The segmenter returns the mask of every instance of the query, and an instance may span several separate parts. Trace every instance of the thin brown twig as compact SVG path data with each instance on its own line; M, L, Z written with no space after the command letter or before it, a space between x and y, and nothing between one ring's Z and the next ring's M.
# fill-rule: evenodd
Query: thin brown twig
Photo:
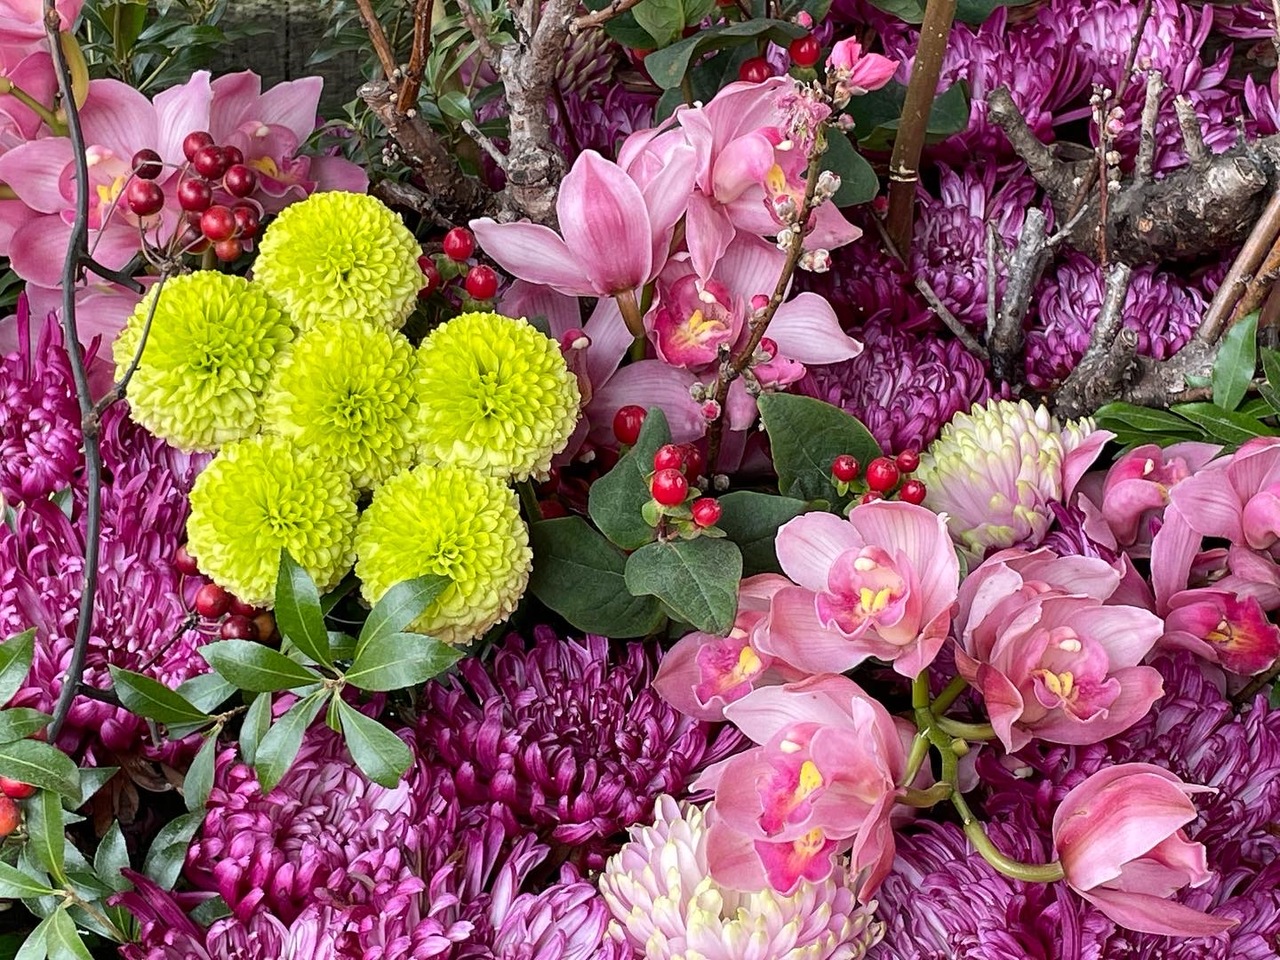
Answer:
M459 10L464 22L476 41L481 54L485 60L496 66L499 58L499 53L493 46L489 38L488 33L471 4L470 0L459 0Z
M414 27L410 59L398 92L397 110L403 114L416 107L421 87L426 59L430 51L431 39L431 25L434 9L434 0L416 0L414 11Z
M599 10L576 17L569 25L569 32L575 35L590 28L599 27L625 12L638 5L643 0L612 0L607 6Z
M356 0L360 15L379 61L388 80L394 80L399 74L398 61L373 7L372 0Z
M137 346L128 366L109 390L96 404L93 415L98 418L113 404L124 397L129 383L139 366L148 341L152 325L163 288L170 275L166 269L161 273L157 282L153 287L153 294L147 312Z
M1259 310L1266 296L1280 276L1280 238L1277 238L1266 255L1260 267L1250 279L1227 324L1226 329L1230 328L1254 311Z
M1099 132L1096 153L1097 166L1096 175L1099 182L1098 200L1099 212L1096 230L1096 244L1097 260L1104 273L1109 263L1109 253L1107 241L1107 233L1109 202L1111 182L1111 166L1109 159L1113 139L1108 128L1109 111L1099 90L1094 107L1094 118Z
M1215 344L1225 329L1234 307L1251 277L1255 274L1267 252L1280 236L1280 190L1276 190L1222 281L1197 331L1196 339L1208 344Z

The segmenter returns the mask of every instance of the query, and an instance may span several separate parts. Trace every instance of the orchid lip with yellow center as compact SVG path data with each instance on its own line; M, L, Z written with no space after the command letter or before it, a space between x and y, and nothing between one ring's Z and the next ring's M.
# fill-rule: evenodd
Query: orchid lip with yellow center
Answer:
M815 596L816 613L822 623L852 637L860 635L868 629L895 626L903 619L909 594L908 583L888 553L880 547L866 547L859 551L847 551L833 563L828 580L828 590Z
M785 842L755 841L754 845L763 865L770 884L775 890L787 892L793 889L803 880L814 882L820 881L830 874L832 869L832 854L838 845L838 841L827 837L821 829L814 828L794 840Z
M810 816L813 803L817 801L828 782L815 761L807 753L807 735L793 745L795 749L787 750L788 741L783 741L773 762L771 772L762 775L756 786L762 809L759 821L760 828L768 837L775 837L803 822Z
M701 703L709 703L714 697L720 697L729 702L740 698L751 690L754 682L766 668L766 663L748 641L745 631L736 628L727 638L717 638L701 647L696 658L700 681L693 692Z

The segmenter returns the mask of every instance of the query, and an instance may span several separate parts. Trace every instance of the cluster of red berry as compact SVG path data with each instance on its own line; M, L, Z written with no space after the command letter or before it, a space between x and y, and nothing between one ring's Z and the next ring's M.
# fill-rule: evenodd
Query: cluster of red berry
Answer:
M175 192L176 200L186 219L186 230L177 237L178 248L188 252L203 252L210 244L219 260L232 262L242 254L246 244L256 238L261 228L261 207L249 198L258 186L258 175L235 146L218 146L208 131L195 131L184 137L183 150L187 162L181 170ZM130 210L139 217L150 217L159 213L167 202L166 194L157 181L164 168L163 160L154 150L144 149L133 155L131 166L133 175L125 191L125 200Z
M791 61L795 67L810 70L816 65L821 55L821 44L811 32L791 41L788 50ZM739 66L738 80L753 83L761 83L774 75L773 67L765 57L759 56L747 59Z
M466 300L484 303L496 297L499 285L499 277L494 269L484 264L469 264L476 247L473 234L465 227L453 227L445 236L442 243L442 253L434 256L424 255L418 259L424 276L424 283L419 293L420 298L425 299L444 288L447 283L462 277Z
M653 471L649 479L649 487L653 502L645 509L646 520L656 527L664 519L671 521L677 532L687 538L715 527L721 516L721 506L714 497L702 496L699 489L691 485L690 481L698 482L707 467L702 450L692 443L662 445L654 454Z
M276 636L276 623L271 613L243 602L212 581L204 581L195 591L191 601L192 611L205 622L204 626L211 631L215 627L220 638L227 640L269 641ZM202 579L197 562L183 545L178 547L174 557L174 566L185 577ZM190 592L184 588L184 595L191 596Z
M861 494L858 503L865 503L889 498L896 488L898 499L913 504L922 504L927 494L927 488L922 481L915 479L903 479L918 469L920 458L918 451L905 450L893 458L877 457L867 465L865 476L866 491ZM843 454L834 459L831 471L838 492L842 495L847 494L862 473L861 466L852 455Z
M0 775L0 839L8 836L16 830L21 821L21 811L16 801L31 797L36 791L34 786Z

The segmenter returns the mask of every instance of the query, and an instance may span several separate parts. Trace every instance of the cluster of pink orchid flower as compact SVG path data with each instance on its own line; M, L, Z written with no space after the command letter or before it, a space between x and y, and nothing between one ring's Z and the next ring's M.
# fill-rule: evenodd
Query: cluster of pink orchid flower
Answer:
M725 351L740 350L749 339L749 322L767 306L783 273L786 253L804 197L811 150L834 106L888 83L897 64L877 54L864 55L855 40L837 42L829 63L834 95L788 77L729 84L707 104L680 108L666 124L628 136L613 163L592 150L582 152L562 182L557 204L560 232L532 223L499 223L487 218L471 222L483 250L516 279L503 298L501 310L512 315L543 316L571 356L586 400L584 422L562 457L568 458L589 445L614 445L610 425L617 410L632 403L665 410L675 442L691 441L705 434L708 422L724 414L729 431L720 465L729 466L741 458L746 432L757 416L753 392L784 387L803 377L806 364L830 363L857 357L862 346L844 332L826 299L807 291L784 301L773 317L747 379L733 382L723 412L707 397L706 384L716 376ZM800 267L825 270L829 251L854 241L861 233L831 201L840 179L826 172L817 181ZM623 367L622 361L634 344L647 342L645 357ZM585 325L582 297L596 300Z
M1146 663L1160 649L1188 649L1221 669L1221 684L1235 690L1280 660L1280 632L1267 618L1280 604L1280 439L1261 438L1224 457L1216 446L1194 443L1133 449L1109 468L1075 482L1070 505L1108 557L1058 554L1036 542L994 552L962 578L947 517L910 503L882 501L856 505L845 518L826 513L805 514L780 528L775 545L783 575L761 574L742 581L736 623L729 637L687 634L664 660L654 685L669 702L692 717L733 722L756 746L710 769L695 787L715 792L707 852L714 879L730 888L794 891L801 882L825 880L847 853L863 899L873 894L894 863L894 828L911 817L906 795L930 788L932 773L913 754L924 733L841 674L874 657L911 680L946 680L938 668L947 661L979 696L991 724L989 749L1020 750L1033 740L1082 747L1116 736L1144 718L1164 693L1161 673ZM1232 924L1167 899L1211 879L1204 848L1182 830L1198 816L1191 797L1212 787L1187 783L1149 764L1120 764L1095 773L1069 791L1056 812L1052 832L1060 879L1127 929L1156 934L1207 937ZM1070 468L1079 477L1110 435L1096 430ZM1150 581L1138 571L1149 562Z

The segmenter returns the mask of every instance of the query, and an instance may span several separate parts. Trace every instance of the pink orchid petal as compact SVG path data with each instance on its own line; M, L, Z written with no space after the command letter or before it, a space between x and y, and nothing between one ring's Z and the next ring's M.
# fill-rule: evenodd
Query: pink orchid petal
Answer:
M692 401L689 391L697 379L687 371L670 367L658 360L647 360L621 367L605 384L599 386L586 412L592 424L590 440L600 446L612 446L616 443L612 431L612 422L617 410L626 405L635 404L648 408L661 407L670 425L673 442L680 443L696 439L705 433L706 423L697 405Z
M557 213L565 244L577 259L596 291L606 295L632 290L648 282L654 274L653 243L654 233L640 188L618 166L591 150L582 152L562 182L557 202Z
M857 240L862 234L862 230L847 220L833 202L827 202L817 207L813 214L814 229L805 239L805 249L812 250L822 249L833 250Z
M8 257L12 256L12 246L13 238L18 230L24 225L41 216L39 212L33 210L18 200L0 200L0 256Z
M901 501L879 501L857 507L850 515L850 522L867 543L892 545L908 557L910 566L920 578L918 588L925 616L930 618L940 609L949 609L956 597L959 580L959 562L951 543L944 518L923 507Z
M1103 430L1095 430L1086 437L1074 448L1067 453L1063 460L1063 488L1062 497L1063 501L1069 503L1073 492L1077 484L1098 457L1106 443L1115 437L1114 433Z
M1148 611L1134 607L1104 606L1081 610L1071 616L1071 622L1078 632L1102 643L1106 650L1112 670L1134 666L1142 662L1157 642L1162 632L1162 620Z
M634 342L634 338L626 326L615 300L611 298L600 298L583 329L592 343L587 350L586 364L588 378L593 385L604 384L615 373Z
M757 643L760 649L796 668L814 673L841 672L855 667L873 653L865 647L853 644L847 638L823 625L817 617L814 593L798 586L779 590L772 600L767 631L758 638Z
M596 296L598 292L582 270L559 235L545 226L524 222L500 224L490 218L471 220L469 225L483 250L508 273L520 279L549 286L563 294L576 297Z
M723 146L715 163L712 173L713 196L721 203L729 203L737 199L750 187L761 184L770 169L775 166L773 142L760 132L752 132Z
M793 519L779 528L776 539L776 549L779 562L785 573L800 586L812 591L827 590L829 571L838 558L847 551L859 549L869 542L862 534L858 527L835 515L824 512L813 512Z
M736 229L721 207L701 192L695 192L688 199L686 222L686 241L695 271L702 279L709 279L736 235Z
M259 118L255 116L262 91L260 76L250 70L220 76L210 84L213 97L210 111L209 130L218 142L222 142L246 121ZM313 122L315 116L314 111L311 116ZM304 132L299 139L306 138Z
M10 265L17 274L30 283L45 287L55 287L60 284L62 269L72 228L58 216L43 216L32 220L18 228L14 235L10 255Z
M1101 888L1088 891L1076 891L1121 927L1143 933L1181 937L1209 937L1237 926L1238 920L1216 917L1164 898L1134 893L1127 893Z
M16 193L19 200L33 210L46 214L56 214L71 205L62 188L62 175L73 159L69 139L51 137L22 144L0 156L0 179Z
M98 145L108 148L127 164L139 147L148 146L157 142L158 134L156 112L150 101L133 87L115 80L104 79L90 81L88 98L81 112L81 120L86 146Z
M167 164L180 164L186 161L181 147L185 136L195 130L208 129L212 94L209 71L196 71L186 83L167 89L154 97L154 109L157 123L154 147Z
M1166 509L1164 523L1153 539L1151 551L1151 578L1154 591L1157 612L1164 612L1171 597L1187 586L1191 567L1201 543L1201 535L1192 529L1181 508L1171 506ZM1179 491L1196 478L1179 485Z
M769 335L778 345L781 354L804 364L828 364L854 358L862 352L862 344L845 333L829 302L818 294L803 292L792 299L780 305L769 328Z
M1113 671L1108 677L1119 685L1118 694L1106 709L1085 720L1079 719L1059 710L1054 711L1042 720L1035 723L1032 731L1037 738L1052 742L1073 745L1086 745L1100 742L1123 732L1147 715L1154 704L1164 693L1162 676L1154 667L1136 666Z
M256 105L257 119L269 125L277 125L289 128L300 142L305 141L315 129L320 100L324 84L323 77L309 76L276 84L262 94Z
M340 157L319 156L310 158L309 175L315 182L315 192L340 192L365 193L369 183L367 172L357 164Z

